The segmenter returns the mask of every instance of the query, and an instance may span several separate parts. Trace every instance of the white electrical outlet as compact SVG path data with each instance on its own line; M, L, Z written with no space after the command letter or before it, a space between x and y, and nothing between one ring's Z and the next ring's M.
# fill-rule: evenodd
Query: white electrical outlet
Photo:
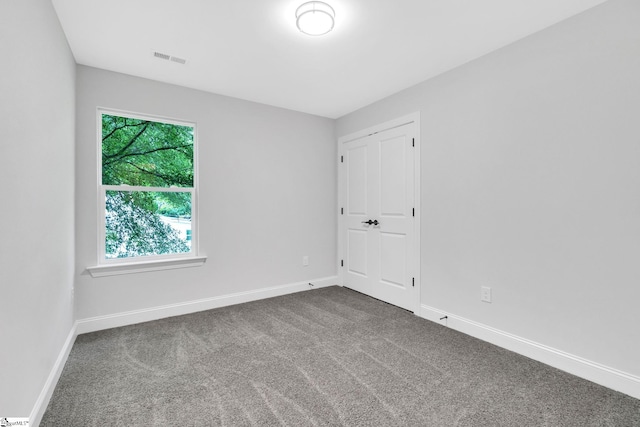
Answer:
M307 256L303 256L302 259L302 265L305 266L309 266L309 257Z
M489 303L491 303L491 288L486 286L482 286L481 289L481 301Z

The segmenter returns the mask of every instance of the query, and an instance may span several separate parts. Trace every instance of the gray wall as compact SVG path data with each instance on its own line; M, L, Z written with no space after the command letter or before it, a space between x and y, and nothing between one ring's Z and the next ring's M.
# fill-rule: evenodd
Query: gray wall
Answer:
M74 251L74 141L75 63L50 2L43 0L3 0L0 4L0 57L2 61L0 85L0 180L4 188L0 210L0 331L0 416L29 417L35 403L72 327L73 305L72 298Z
M422 304L457 315L635 375L640 375L640 309L640 78L640 3L635 0L613 0L464 66L399 93L337 120L336 135L341 136L416 111L421 111L422 171L421 192ZM493 304L480 303L480 285L493 287Z
M76 280L77 318L82 319L237 293L336 275L336 150L332 120L83 66L77 68L77 231ZM97 263L97 169L96 110L98 106L197 122L199 141L200 251L209 258L203 267L99 278L92 278L83 270ZM301 258L309 255L310 265L303 268Z

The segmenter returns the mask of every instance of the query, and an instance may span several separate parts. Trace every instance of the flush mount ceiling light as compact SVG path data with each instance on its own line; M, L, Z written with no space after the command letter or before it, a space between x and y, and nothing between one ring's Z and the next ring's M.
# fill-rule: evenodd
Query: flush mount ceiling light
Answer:
M298 7L296 11L296 24L299 30L307 35L316 36L324 35L332 30L334 26L335 12L333 8L326 3L319 1L309 1Z

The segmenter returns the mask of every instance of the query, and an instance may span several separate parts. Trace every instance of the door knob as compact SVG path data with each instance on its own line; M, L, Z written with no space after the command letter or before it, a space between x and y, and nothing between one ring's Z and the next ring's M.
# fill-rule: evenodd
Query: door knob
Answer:
M372 220L367 220L369 221L362 221L362 223L370 225L374 223Z
M377 219L373 221L372 224L377 226L378 225L380 224L378 220Z

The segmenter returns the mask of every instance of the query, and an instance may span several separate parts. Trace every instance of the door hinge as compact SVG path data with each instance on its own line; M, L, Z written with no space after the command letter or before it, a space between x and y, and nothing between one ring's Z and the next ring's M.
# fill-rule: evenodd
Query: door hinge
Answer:
M412 138L412 147L415 147L415 138Z
M341 215L344 215L344 208L341 208Z
M341 267L345 266L344 265L344 260L341 260Z
M413 208L412 211L412 216L415 217L415 208Z
M341 163L343 163L344 159L342 155L341 158Z
M412 286L415 287L415 278L412 278Z

